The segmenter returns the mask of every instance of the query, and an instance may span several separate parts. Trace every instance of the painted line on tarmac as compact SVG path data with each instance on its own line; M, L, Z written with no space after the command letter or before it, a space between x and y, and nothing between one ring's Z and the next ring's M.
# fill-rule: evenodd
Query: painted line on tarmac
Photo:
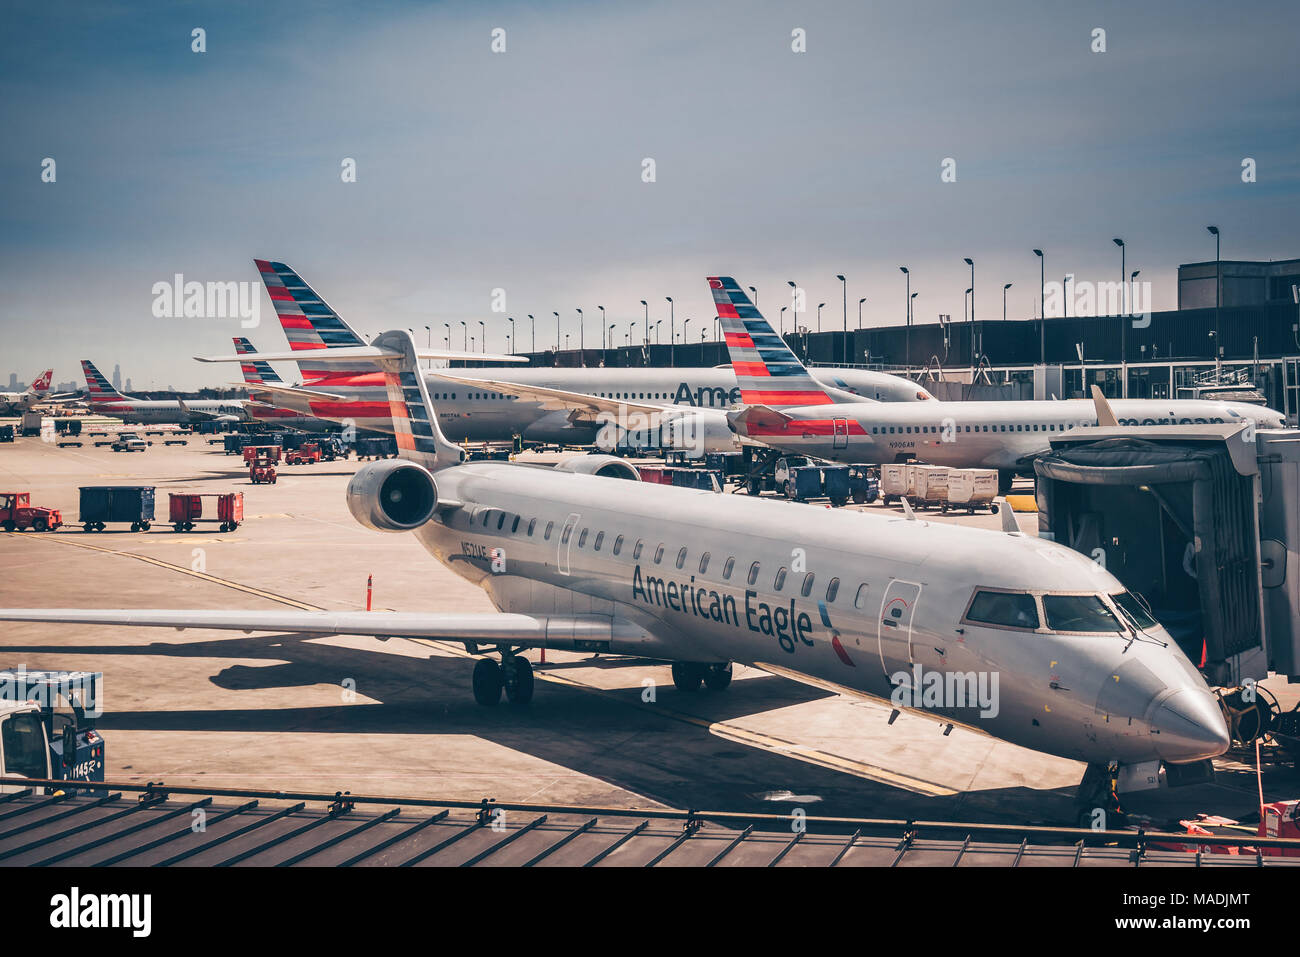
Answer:
M722 738L836 771L927 796L951 796L958 792L949 788L862 762L836 755L777 737L724 722L718 722L657 704L639 704L660 717L702 728ZM317 606L137 553L94 545L58 536L25 536L21 539L47 541L133 559L306 611L327 610ZM535 678L591 693L628 706L636 707L621 694L565 676L536 670ZM434 639L408 638L408 640L468 659L477 659L456 642Z

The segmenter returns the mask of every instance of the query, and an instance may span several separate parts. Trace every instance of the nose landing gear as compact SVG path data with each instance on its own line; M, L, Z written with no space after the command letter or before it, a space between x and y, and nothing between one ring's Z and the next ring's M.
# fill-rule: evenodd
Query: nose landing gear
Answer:
M732 679L732 666L730 662L709 664L690 662L674 662L671 668L674 685L680 691L693 692L699 689L701 682L710 691L722 691L728 687Z

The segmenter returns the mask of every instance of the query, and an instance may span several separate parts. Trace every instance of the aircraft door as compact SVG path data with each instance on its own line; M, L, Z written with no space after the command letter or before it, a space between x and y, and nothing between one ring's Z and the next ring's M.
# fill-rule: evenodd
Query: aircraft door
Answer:
M557 567L560 574L570 575L570 552L577 525L581 516L577 513L570 513L565 522L558 540L557 549Z
M878 642L880 659L885 675L889 676L899 671L910 671L912 660L912 622L916 604L921 590L921 585L901 580L892 580L884 592L878 623Z
M832 418L833 428L833 449L846 449L848 444L848 420L845 418Z

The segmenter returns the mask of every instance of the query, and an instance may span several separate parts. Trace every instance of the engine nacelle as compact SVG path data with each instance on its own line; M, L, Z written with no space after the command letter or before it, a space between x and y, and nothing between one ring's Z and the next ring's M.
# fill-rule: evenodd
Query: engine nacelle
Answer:
M636 468L620 457L609 455L588 454L573 456L555 466L556 470L577 473L637 481L641 481L640 473Z
M347 487L347 504L354 518L362 525L373 530L393 532L410 531L423 525L431 519L437 504L437 486L431 473L421 465L400 459L384 459L366 464L355 473Z

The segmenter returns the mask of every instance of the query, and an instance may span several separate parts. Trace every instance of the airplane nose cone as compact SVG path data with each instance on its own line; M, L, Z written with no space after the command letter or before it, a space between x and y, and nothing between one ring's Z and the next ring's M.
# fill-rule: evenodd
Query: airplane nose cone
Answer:
M1231 743L1227 725L1216 701L1211 695L1194 690L1184 689L1165 699L1150 720L1157 751L1163 759L1177 763L1213 758L1225 752Z

